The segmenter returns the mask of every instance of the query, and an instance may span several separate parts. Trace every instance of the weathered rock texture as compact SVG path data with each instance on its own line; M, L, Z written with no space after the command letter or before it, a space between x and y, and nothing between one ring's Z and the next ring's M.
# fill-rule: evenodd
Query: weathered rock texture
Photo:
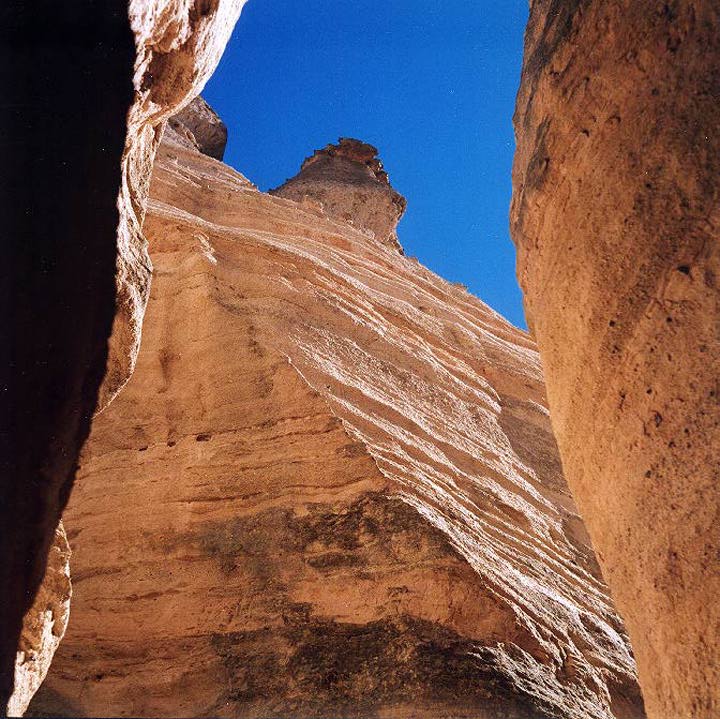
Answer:
M129 0L129 14L137 49L133 76L135 96L127 118L127 136L122 158L122 184L119 201L120 221L118 232L117 307L109 349L109 357L99 407L105 406L131 375L139 347L143 316L150 286L151 266L146 243L141 231L154 157L167 120L200 92L216 67L246 0Z
M536 0L532 5L516 119L518 146L514 172L513 233L518 249L518 272L545 369L551 413L565 471L632 639L649 714L659 719L720 716L720 312L718 286L720 267L718 180L720 173L720 5L708 1L643 3L613 0Z
M23 630L20 640L15 670L14 692L7 706L7 715L12 716L22 716L30 701L45 677L56 650L66 630L69 617L71 592L70 571L70 551L66 535L61 521L56 530L54 540L48 555L47 564L43 581L31 608L24 617Z
M141 322L149 285L150 266L140 229L154 153L164 120L197 93L214 69L244 0L131 0L129 11L127 0L74 0L70 2L4 3L0 31L0 65L3 81L0 206L0 219L7 242L3 242L2 313L4 317L0 384L2 388L0 494L0 587L0 708L5 709L11 693L23 616L32 604L45 571L46 558L73 482L78 453L87 435L93 411L106 405L130 375L139 342Z
M396 231L397 224L405 210L406 200L390 185L388 176L377 156L377 148L352 138L340 138L337 144L329 144L303 161L300 173L270 193L298 201L319 203L322 209L328 216L350 224L367 233L384 244L400 249Z
M169 119L165 132L171 136L172 141L186 145L218 160L222 161L227 141L227 129L224 123L202 97L198 96L177 114Z
M116 400L95 420L66 520L73 547L74 600L71 626L33 707L34 715L152 716L573 717L578 719L643 716L630 650L563 480L546 409L539 361L532 341L474 298L369 235L365 228L334 220L314 206L260 193L235 171L182 145L167 142L160 149L146 225L156 272L135 374Z

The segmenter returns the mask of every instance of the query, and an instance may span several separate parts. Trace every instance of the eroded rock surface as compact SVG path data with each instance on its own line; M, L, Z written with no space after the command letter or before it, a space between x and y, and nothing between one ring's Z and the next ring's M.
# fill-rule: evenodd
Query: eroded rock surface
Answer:
M3 360L0 364L3 407L0 416L0 526L0 587L0 710L5 708L10 697L23 618L38 592L59 518L73 484L78 453L86 438L93 413L108 403L130 375L139 343L141 322L149 286L150 264L140 229L154 155L165 119L200 91L218 61L244 0L131 0L74 0L70 2L9 3L0 31L0 64L4 97L2 108L2 223L4 234L2 268Z
M177 114L169 119L165 132L171 135L174 141L188 146L218 160L222 161L227 141L227 129L224 123L202 97L198 96Z
M299 173L270 193L298 201L319 203L325 213L332 218L348 223L358 229L365 231L384 244L401 249L397 238L396 227L405 210L406 200L390 185L388 176L377 156L379 150L371 145L352 138L340 138L337 144L330 144L321 150L317 150L303 162Z
M139 347L143 316L149 291L152 268L142 230L145 207L155 154L167 120L181 109L200 92L216 67L246 0L129 0L129 15L137 49L133 79L135 94L128 116L127 134L122 159L122 183L119 201L120 221L118 232L117 289L117 307L109 349L109 357L100 399L100 409L111 400L131 375Z
M532 7L515 122L518 147L514 170L513 231L528 316L538 341L546 377L551 414L565 471L632 639L649 714L658 719L720 716L720 385L719 203L720 149L718 102L720 95L720 5L710 1L647 3L600 0L535 0Z
M70 579L70 550L62 522L56 528L54 540L49 552L44 578L31 609L25 614L15 667L14 690L7 707L7 715L15 717L22 716L47 673L54 655L67 627L69 616L72 589Z
M260 193L233 170L182 145L168 142L159 150L146 225L156 271L136 371L118 398L96 419L66 520L73 547L74 602L71 626L32 709L36 715L121 716L571 717L576 719L643 716L630 649L562 477L545 404L540 366L533 342L482 303L365 232L309 204Z

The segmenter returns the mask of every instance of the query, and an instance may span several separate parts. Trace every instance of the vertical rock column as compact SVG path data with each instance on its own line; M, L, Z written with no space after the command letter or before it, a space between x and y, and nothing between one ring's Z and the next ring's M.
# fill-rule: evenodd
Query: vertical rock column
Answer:
M550 407L564 468L632 641L649 715L658 719L674 717L716 717L720 712L720 404L718 181L720 174L720 5L709 1L636 2L612 0L537 0L532 4L515 123L518 140L511 221L529 322L536 335L546 375Z
M328 216L356 227L385 245L401 250L396 230L397 225L406 208L406 200L390 185L389 178L379 158L377 148L354 138L339 138L338 142L316 151L303 162L299 173L271 192L275 195L296 201L319 205Z

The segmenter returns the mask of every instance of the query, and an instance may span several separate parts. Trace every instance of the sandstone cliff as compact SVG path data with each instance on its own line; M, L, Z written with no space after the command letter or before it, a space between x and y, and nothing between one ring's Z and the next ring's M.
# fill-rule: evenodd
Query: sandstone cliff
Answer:
M129 0L128 11L137 49L133 79L135 95L127 117L127 134L122 159L122 185L118 204L119 210L116 313L109 348L109 357L99 403L101 408L111 400L131 374L139 347L143 315L150 287L151 266L146 243L141 230L154 158L166 121L200 92L216 67L246 0Z
M476 299L404 256L356 220L344 222L315 203L263 195L232 170L166 136L157 159L146 225L156 272L135 374L116 400L96 419L65 519L73 547L74 600L71 626L32 710L37 715L512 717L641 717L642 711L630 651L562 477L544 399L541 369L533 342ZM322 158L334 193L351 160L362 175L368 159ZM374 219L394 231L396 202Z
M648 3L613 0L537 0L531 4L522 81L515 120L518 147L514 171L513 234L518 250L518 273L545 370L551 414L565 471L632 639L649 714L659 719L720 717L720 369L720 261L718 183L720 156L718 100L720 93L720 5L709 0Z
M2 268L3 360L0 364L3 407L0 413L0 584L4 592L0 607L0 709L21 705L38 679L28 668L17 648L22 631L24 646L43 641L31 633L40 626L32 614L22 623L40 587L59 518L73 485L78 454L87 436L93 412L107 404L130 375L139 344L141 322L149 287L150 263L140 229L154 155L165 120L198 92L215 68L244 0L130 0L74 0L68 4L40 0L8 6L0 28L0 66L4 96L0 121L6 141L0 144L3 171L0 209L4 234ZM14 675L26 682L11 701Z

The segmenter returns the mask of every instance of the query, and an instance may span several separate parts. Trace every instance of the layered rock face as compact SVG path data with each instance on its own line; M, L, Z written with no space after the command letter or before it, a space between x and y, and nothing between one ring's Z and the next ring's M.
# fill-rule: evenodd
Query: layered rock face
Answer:
M349 223L390 247L400 248L396 232L396 226L405 210L406 200L390 186L388 176L377 156L377 148L352 138L340 138L337 144L330 144L313 154L304 161L298 174L270 193L298 201L319 203L324 213L335 219Z
M567 477L598 552L607 579L630 631L649 714L659 719L720 716L720 415L720 333L718 180L720 165L717 100L720 95L720 7L712 2L639 3L599 0L537 0L532 7L515 122L518 146L514 172L513 233L518 249L518 273L543 361L553 422Z
M260 193L235 171L167 137L158 155L146 225L156 271L136 371L118 398L96 419L65 520L73 547L74 600L71 626L31 710L35 715L118 716L574 717L578 719L643 716L630 651L562 477L544 400L539 358L531 340L481 303L377 239L364 227L339 221L315 205Z
M224 123L202 97L198 96L177 114L169 119L165 132L169 135L173 142L186 145L218 160L222 161L227 141L227 129Z
M140 229L154 155L165 120L198 92L215 68L244 0L139 0L77 1L61 3L41 1L10 6L1 23L0 64L3 74L2 128L7 141L0 144L2 156L1 222L9 242L3 243L3 338L1 434L0 585L5 589L0 607L0 708L7 707L15 676L27 682L10 702L15 708L37 683L17 645L22 630L24 646L42 641L42 637L29 638L39 625L32 614L21 626L40 586L58 522L72 486L79 450L86 439L93 411L106 405L130 375L138 347L142 317L149 287L150 263Z
M143 316L148 296L152 268L141 229L155 154L167 121L200 92L216 67L246 0L129 0L128 11L137 49L133 78L135 93L127 118L127 134L122 157L122 183L118 205L120 212L117 248L117 306L109 348L109 356L99 404L101 408L111 400L131 375L139 347ZM189 121L193 114L190 110L184 117Z

